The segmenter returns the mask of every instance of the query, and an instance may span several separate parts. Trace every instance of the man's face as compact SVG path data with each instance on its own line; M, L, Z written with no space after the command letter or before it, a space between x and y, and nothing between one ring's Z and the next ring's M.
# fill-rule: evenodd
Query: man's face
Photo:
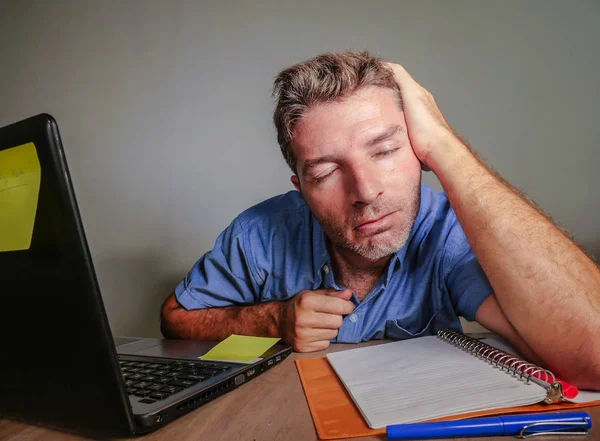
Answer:
M297 176L292 176L292 181L302 195L334 246L342 252L346 251L372 261L376 261L392 254L401 248L407 240L418 211L420 200L421 168L408 138L404 114L399 108L396 96L392 90L376 87L366 87L343 101L316 105L306 112L296 128L292 144L297 160Z

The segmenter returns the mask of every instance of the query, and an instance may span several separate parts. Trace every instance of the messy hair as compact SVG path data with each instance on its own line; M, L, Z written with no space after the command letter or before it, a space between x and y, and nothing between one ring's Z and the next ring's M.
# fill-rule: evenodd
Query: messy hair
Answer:
M394 90L400 106L402 109L402 102L399 88L394 78L392 70L386 66L383 60L365 51L349 51L341 53L325 53L287 68L280 72L274 80L273 95L276 105L273 117L277 132L277 138L282 153L292 172L296 173L297 159L291 145L295 127L306 111L316 104L343 100L362 88L370 86L376 86Z

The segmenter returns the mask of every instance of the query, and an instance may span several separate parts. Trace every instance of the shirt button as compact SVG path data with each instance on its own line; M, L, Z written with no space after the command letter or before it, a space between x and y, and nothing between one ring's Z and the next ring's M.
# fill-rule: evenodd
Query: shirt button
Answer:
M358 316L354 313L353 312L350 316L350 321L354 323L358 320Z
M323 268L323 270L325 274L329 274L329 269L328 265L324 265Z

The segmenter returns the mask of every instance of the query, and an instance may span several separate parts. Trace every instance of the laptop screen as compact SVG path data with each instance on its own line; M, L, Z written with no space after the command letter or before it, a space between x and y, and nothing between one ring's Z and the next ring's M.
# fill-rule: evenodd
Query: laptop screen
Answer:
M93 281L87 268L88 263L87 251L79 231L79 221L65 163L61 161L62 149L47 133L32 127L30 132L2 129L0 141L0 167L5 184L0 193L3 231L0 240L0 263L3 301L15 311L23 311L27 318L19 316L19 323L14 323L21 335L31 330L31 337L42 337L38 332L43 330L43 336L65 336L73 333L71 320L56 320L57 317L67 315L66 311L78 311L77 306L78 301L85 298L83 294L93 288ZM18 321L17 317L12 315L8 319ZM28 178L36 173L40 177ZM31 166L36 159L39 165ZM30 157L20 162L24 156Z
M0 129L0 173L5 177L0 186L0 226L4 227L0 240L0 297L3 315L0 325L3 341L3 361L0 365L0 413L29 421L68 427L82 426L100 433L106 430L127 433L132 425L111 335L87 245L56 124L49 115L40 115ZM36 167L35 156L40 163ZM39 184L39 193L34 191Z

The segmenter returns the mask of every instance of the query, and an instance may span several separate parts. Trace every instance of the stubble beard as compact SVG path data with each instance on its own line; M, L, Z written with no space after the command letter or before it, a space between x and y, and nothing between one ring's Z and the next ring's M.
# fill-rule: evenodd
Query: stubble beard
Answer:
M400 250L406 243L413 228L420 205L420 182L412 188L409 198L401 202L383 201L366 207L352 215L351 224L354 225L362 219L372 219L397 211L401 211L404 221L399 230L389 240L379 241L376 233L372 240L362 244L353 241L345 232L343 226L339 225L334 214L328 214L322 218L317 218L330 241L336 247L350 251L370 261L376 261L393 254Z

